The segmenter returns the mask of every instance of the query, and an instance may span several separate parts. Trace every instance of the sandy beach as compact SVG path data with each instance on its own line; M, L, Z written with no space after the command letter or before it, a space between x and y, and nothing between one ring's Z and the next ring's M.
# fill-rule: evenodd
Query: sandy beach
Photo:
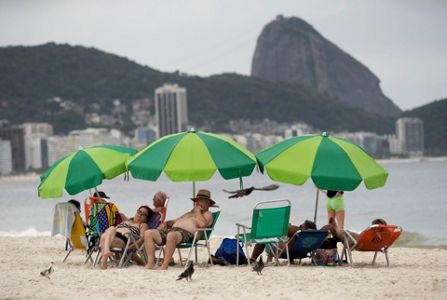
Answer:
M120 269L112 267L104 271L92 268L91 264L84 264L84 254L81 250L73 252L65 264L61 262L64 256L64 239L60 237L53 238L45 237L0 237L0 243L2 251L0 268L0 299L144 299L148 298L161 299L236 299L240 298L261 299L368 299L390 298L397 299L447 299L447 249L425 249L393 247L390 251L391 268L387 268L384 256L379 256L376 266L369 266L373 253L353 253L356 266L328 267L312 266L306 261L303 265L284 266L267 265L260 277L247 266L238 267L230 266L208 266L200 263L205 261L206 249L199 250L199 264L191 282L176 281L177 276L182 270L179 263L167 271L145 270L137 265ZM47 266L51 260L55 262L55 271L49 280L38 273ZM216 237L212 241L212 253L222 240Z

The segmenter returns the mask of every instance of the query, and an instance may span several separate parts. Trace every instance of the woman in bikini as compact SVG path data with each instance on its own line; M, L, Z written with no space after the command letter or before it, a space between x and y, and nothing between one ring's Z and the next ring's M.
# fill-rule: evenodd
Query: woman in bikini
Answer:
M128 239L126 235L130 233L135 236L143 238L143 234L148 228L147 221L150 216L153 212L148 206L144 205L139 207L133 218L124 221L118 225L109 227L101 236L100 243L101 248L103 253L100 264L101 269L107 269L107 261L110 256L114 256L114 254L111 250L111 248L119 248L124 249L127 243Z

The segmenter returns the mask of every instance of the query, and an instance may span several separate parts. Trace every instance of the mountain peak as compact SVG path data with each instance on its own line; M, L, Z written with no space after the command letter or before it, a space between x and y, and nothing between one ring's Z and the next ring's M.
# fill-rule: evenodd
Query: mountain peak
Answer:
M365 110L382 115L397 115L401 110L388 98L384 95L380 87L380 79L365 66L331 42L326 39L306 21L296 17L285 17L279 14L275 19L264 27L261 34L258 38L256 47L252 62L252 76L274 81L297 82L305 86L338 98L342 101Z

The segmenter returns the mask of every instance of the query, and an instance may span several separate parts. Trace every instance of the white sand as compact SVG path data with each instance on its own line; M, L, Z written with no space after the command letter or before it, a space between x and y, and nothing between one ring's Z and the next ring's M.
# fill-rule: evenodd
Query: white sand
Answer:
M167 271L145 270L141 267L133 266L122 269L112 267L104 271L92 268L91 264L84 264L84 254L81 250L73 252L66 263L61 262L65 254L63 238L37 237L0 237L1 253L0 260L0 299L177 299L355 299L380 299L384 298L403 299L447 299L447 250L435 249L391 248L390 253L391 268L387 268L383 254L379 256L375 267L368 266L372 258L372 253L352 253L356 263L355 267L346 266L328 267L311 266L307 261L305 265L281 266L267 266L263 272L263 276L259 276L248 267L216 266L209 267L201 264L197 266L192 282L176 281L177 275L183 270L179 265L172 267ZM51 260L55 262L55 271L48 280L38 273L47 266ZM200 248L199 253L202 263L206 254L206 250ZM212 245L213 253L221 240L215 238Z

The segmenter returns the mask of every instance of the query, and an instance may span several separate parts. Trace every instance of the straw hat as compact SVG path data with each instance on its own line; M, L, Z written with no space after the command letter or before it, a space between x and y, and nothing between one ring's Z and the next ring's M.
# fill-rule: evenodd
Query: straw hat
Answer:
M211 197L211 192L208 190L202 189L197 192L196 197L190 199L193 201L196 201L198 199L204 199L209 200L211 204L210 206L214 206L216 204L214 200Z

